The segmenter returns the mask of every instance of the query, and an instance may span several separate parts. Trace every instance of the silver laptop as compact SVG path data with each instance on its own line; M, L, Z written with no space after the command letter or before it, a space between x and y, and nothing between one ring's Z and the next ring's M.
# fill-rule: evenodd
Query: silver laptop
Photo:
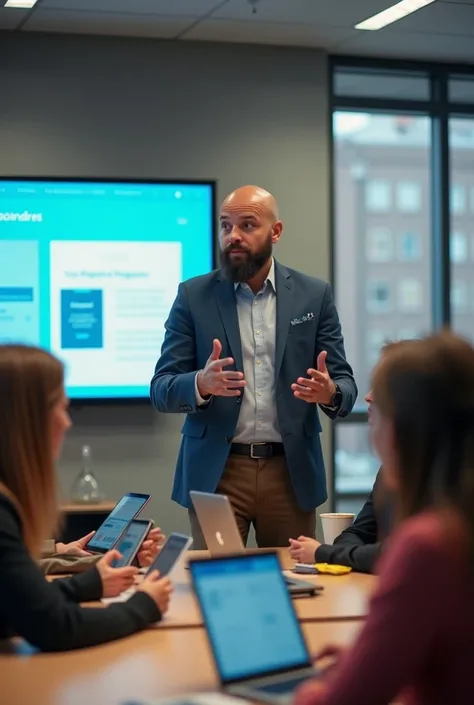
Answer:
M282 570L276 551L265 551L258 553L244 553L239 555L190 560L189 564L193 586L197 597L222 688L227 694L272 703L289 703L294 692L303 682L320 674L312 665L311 657L283 577Z
M245 549L229 498L225 495L207 493L195 491L190 491L190 495L198 521L211 556L244 553ZM284 580L290 593L294 596L313 595L320 587L311 582L284 576Z

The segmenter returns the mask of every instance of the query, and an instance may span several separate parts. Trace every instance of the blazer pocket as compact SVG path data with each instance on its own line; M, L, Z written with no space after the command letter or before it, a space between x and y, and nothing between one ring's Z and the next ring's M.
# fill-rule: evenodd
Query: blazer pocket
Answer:
M185 422L181 430L181 434L184 436L196 438L200 438L204 436L208 424L195 423L191 423Z

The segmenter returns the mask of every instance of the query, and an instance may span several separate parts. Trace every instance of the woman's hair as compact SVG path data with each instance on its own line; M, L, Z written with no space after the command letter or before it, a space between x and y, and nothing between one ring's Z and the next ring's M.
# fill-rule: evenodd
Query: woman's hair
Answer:
M394 428L399 478L399 513L401 520L426 508L452 506L459 512L467 524L472 545L474 549L474 350L468 342L447 331L426 338L389 344L373 374L373 390L374 402L383 416L390 419Z
M51 417L52 408L60 399L63 392L63 366L57 359L45 351L35 347L20 345L0 345L0 491L9 497L20 515L24 541L31 555L39 556L44 539L51 537L57 522L57 485L52 446Z

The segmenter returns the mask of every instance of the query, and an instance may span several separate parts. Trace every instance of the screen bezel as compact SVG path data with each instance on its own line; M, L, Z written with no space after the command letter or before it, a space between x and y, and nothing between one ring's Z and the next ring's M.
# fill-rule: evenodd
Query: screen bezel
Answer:
M279 568L278 573L278 579L281 580L288 606L291 611L303 645L306 651L307 659L307 663L299 663L292 666L286 666L276 669L228 679L223 679L220 669L220 663L217 657L215 646L207 628L205 630L209 644L216 666L216 670L222 685L227 686L239 683L250 682L259 678L293 672L312 667L311 655L289 591L285 583L283 573L283 568L277 551L273 550L261 550L255 551L250 550L244 553L222 555L211 557L192 558L189 562L189 567L193 589L204 621L204 626L206 626L206 616L198 589L192 565L212 562L214 563L232 560L246 561L250 558L269 556L274 557Z
M106 549L98 547L91 547L91 543L94 539L93 536L84 548L87 551L94 554L105 554L109 551L115 549L122 537L127 530L129 525L140 513L148 503L151 497L151 494L139 493L134 493L130 492L123 495L116 503L113 509L101 523L95 532L94 537L99 529L106 523L117 508L118 504L125 498L141 498L139 499L146 498L143 504L132 519L128 523L115 542L112 546Z
M190 536L177 532L171 532L163 544L158 554L153 562L147 570L146 574L158 569L155 565L159 562L160 558L166 550L171 540L177 538L183 541L182 546L180 551L172 565L168 571L165 576L159 576L162 577L166 577L171 571L173 569L180 558L184 551L188 549L192 542L192 538Z
M211 271L217 267L217 251L216 247L217 239L217 179L158 179L114 177L98 177L34 176L10 176L0 175L0 183L5 182L55 182L59 184L64 183L96 183L113 184L148 185L205 186L209 186L211 191ZM70 400L70 408L79 409L85 405L91 406L116 405L123 406L131 404L136 405L150 405L149 395L137 397L111 397L107 396L97 397L75 397ZM161 353L157 349L157 361Z
M116 549L119 550L121 541L126 538L126 534L133 525L140 525L143 529L141 536L138 541L136 541L130 558L124 565L119 565L114 561L113 568L122 567L127 567L131 565L139 552L141 546L150 530L152 529L154 523L153 520L139 519L134 519L129 522L126 530L122 533L120 541L116 544Z

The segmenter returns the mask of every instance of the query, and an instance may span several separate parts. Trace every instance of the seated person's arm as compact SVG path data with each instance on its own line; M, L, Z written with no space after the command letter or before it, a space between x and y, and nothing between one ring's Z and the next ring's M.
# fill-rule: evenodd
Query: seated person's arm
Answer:
M137 592L128 601L103 608L83 608L74 603L80 593L91 599L102 596L101 579L95 566L86 573L57 585L46 580L36 562L28 554L22 539L20 522L14 509L7 500L0 500L0 622L35 646L44 651L58 651L94 645L129 635L160 619L161 614L154 601L145 592Z
M353 524L341 533L335 540L333 545L320 545L315 552L315 562L350 566L354 570L359 572L370 573L374 572L375 565L380 555L381 544L377 541L378 537L378 526L373 504L373 491L372 491Z

